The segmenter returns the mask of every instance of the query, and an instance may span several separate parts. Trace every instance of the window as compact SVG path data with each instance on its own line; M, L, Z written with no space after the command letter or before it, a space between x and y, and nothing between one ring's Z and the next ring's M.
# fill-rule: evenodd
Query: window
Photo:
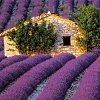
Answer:
M63 46L67 46L71 45L70 36L63 36Z

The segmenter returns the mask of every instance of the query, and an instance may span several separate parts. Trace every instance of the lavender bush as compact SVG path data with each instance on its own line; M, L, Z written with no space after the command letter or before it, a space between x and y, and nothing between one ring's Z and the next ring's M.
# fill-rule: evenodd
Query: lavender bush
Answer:
M60 62L63 67L65 63L74 58L75 58L75 56L71 54L67 54L69 53L65 54L67 53L62 53L60 54L56 56L55 56L54 60L55 59L59 62Z
M43 91L40 95L37 100L64 100L64 98L66 94L66 92L70 86L73 81L74 81L75 77L76 77L93 62L96 58L96 56L91 53L87 53L83 55L82 55L79 57L70 61L63 66L65 67L63 67L50 77L48 81L47 85ZM88 60L88 62L85 62L85 60Z
M14 4L15 0L6 0L8 1L4 0L3 4L0 10L0 12L5 13L2 11L5 11L9 13L11 12L12 6ZM1 14L0 16L2 16Z
M25 55L19 55L15 56L9 57L5 59L0 62L0 70L1 70L6 67L12 64L26 59L27 58L29 57Z
M39 16L42 12L42 8L43 10L42 5L43 5L42 2L43 4L42 0L34 0L33 9L32 7L31 16L34 17Z
M8 58L4 55L4 51L2 51L4 50L0 51L0 61L1 61L6 58Z
M100 56L100 45L95 46L92 50L92 52L94 52L96 54L98 55L96 56Z
M29 5L30 0L19 0L18 4L18 8L15 15L14 15L12 19L8 24L6 28L7 29L12 28L16 22L17 21L22 18L25 18L27 14L27 9Z
M88 53L83 54L76 59L80 59L79 60L82 64L83 62L85 67L86 65L86 67L90 65L90 64L94 62L95 59L96 61L97 55L95 55L95 54L91 52L86 52ZM83 66L84 65L82 65L82 66Z
M0 37L0 51L2 51L4 47L4 42L3 38Z
M5 99L6 100L26 100L29 95L30 95L37 85L41 82L46 78L52 74L57 70L63 66L64 64L65 63L70 60L76 57L72 56L74 55L68 54L61 54L57 56L42 63L37 65L37 66L33 68L18 79L9 89L10 90L8 90L2 95L0 97L1 100Z
M73 12L74 6L74 0L64 0L63 3L63 14L62 15L67 18L69 18L71 13Z
M13 18L14 16L17 12L16 13L17 9L19 0L16 0L16 2L13 8L12 14L11 17L10 17L8 22L5 27L4 32L6 30L9 24Z
M78 4L79 6L83 5L87 3L87 0L78 0Z
M42 0L34 0L34 5L37 6L41 6L42 2Z
M57 9L58 1L59 0L48 0L48 11L52 12L50 13L55 13Z
M98 8L100 8L100 0L93 0L93 5Z
M72 100L100 100L100 90L99 92L100 88L100 79L99 81L100 73L100 56L86 71L83 77L79 86L79 87L74 95Z
M23 74L29 70L33 67L42 62L52 57L46 54L40 54L42 55L38 55L31 57L30 57L23 61L21 61L17 63L11 65L7 67L0 71L0 91L2 91L4 87L8 85L8 84L12 82L17 78L21 76Z
M33 7L31 15L32 17L36 17L40 15L41 6L37 6L39 7Z
M0 31L2 31L2 30L9 19L13 9L14 3L15 5L15 0L4 0L2 7L0 10L0 14L1 12L0 17Z

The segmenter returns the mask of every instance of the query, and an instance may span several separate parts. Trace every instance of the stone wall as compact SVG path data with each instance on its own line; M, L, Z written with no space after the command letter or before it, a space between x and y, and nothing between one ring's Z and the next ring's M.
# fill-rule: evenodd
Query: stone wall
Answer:
M4 50L5 56L9 57L12 56L16 55L20 55L18 51L15 46L15 43L14 42L9 40L7 36L5 36L4 39Z
M75 38L77 34L78 36L79 34L78 30L79 30L77 25L75 24L76 23L68 19L64 19L66 18L59 16L54 15L56 14L52 14L52 15L46 18L43 19L47 21L48 21L54 24L55 26L55 30L57 33L57 39L55 44L55 48L52 50L52 54L53 56L60 53L71 53L77 56L78 56L84 53L86 51L81 51L77 45L76 42ZM70 36L71 38L71 45L69 46L63 46L63 41L62 37L64 36Z

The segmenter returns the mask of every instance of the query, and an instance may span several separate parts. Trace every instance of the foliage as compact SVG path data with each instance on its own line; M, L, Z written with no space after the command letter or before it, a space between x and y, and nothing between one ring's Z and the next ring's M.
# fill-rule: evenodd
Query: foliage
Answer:
M76 38L77 42L81 45L78 45L84 48L88 51L89 51L95 46L99 44L100 44L100 9L96 9L94 6L90 5L87 6L83 5L82 7L78 9L78 10L74 15L74 19L77 23L80 28L81 29L85 31L85 32L81 34L85 35L83 37L79 36Z
M40 24L35 23L34 24L30 18L25 24L24 21L23 19L22 19L18 21L16 25L16 31L14 28L13 30L8 32L8 38L13 41L15 42L16 47L19 51L20 53L25 54L32 54L33 52L36 53L36 52L39 53L44 52L42 53L49 52L51 50L53 45L54 45L56 37L56 33L54 31L54 25L43 20Z

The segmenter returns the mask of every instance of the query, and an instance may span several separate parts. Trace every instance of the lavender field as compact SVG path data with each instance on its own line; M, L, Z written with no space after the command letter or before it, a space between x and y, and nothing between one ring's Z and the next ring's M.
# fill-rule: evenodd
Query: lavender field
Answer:
M100 100L100 52L100 48L94 48L93 52L87 52L77 57L76 57L72 54L66 53L62 53L57 55L53 57L51 55L47 54L38 54L33 56L23 55L17 55L10 57L6 57L4 54L4 40L1 36L0 39L0 100ZM87 0L0 0L0 33L4 31L13 27L16 22L17 21L21 18L28 19L30 16L33 17L39 16L41 13L51 11L49 12L55 13L62 16L66 18L70 18L70 16L69 12L74 12L76 9L76 5L82 5L87 3ZM92 0L94 1L89 0L89 3L94 5L98 8L100 8L100 0ZM99 55L97 56L95 52L98 51Z
M26 19L30 17L28 16L34 17L39 16L41 13L50 11L51 13L55 13L64 17L69 18L70 18L70 12L75 12L76 10L76 6L79 5L87 4L87 2L94 5L99 8L100 8L100 2L99 0L95 0L91 1L91 0L88 2L88 0L0 0L0 32L1 32L10 28L13 27L17 20L21 19L19 18L23 18Z

